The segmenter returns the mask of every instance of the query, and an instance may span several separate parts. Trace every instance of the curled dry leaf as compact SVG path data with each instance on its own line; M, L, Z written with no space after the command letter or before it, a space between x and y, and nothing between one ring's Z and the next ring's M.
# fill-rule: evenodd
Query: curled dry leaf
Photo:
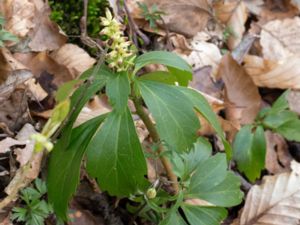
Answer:
M251 78L239 64L233 59L231 55L227 54L228 55L223 56L219 69L219 76L223 79L225 86L225 102L227 102L228 106L226 109L226 118L237 126L241 124L248 124L253 122L257 114L260 109L261 102L261 98L259 94L257 86L253 82Z
M214 44L199 40L198 41L199 37L196 35L191 42L190 47L192 51L189 56L183 56L183 57L189 64L193 66L193 70L196 70L201 68L202 67L207 66L211 66L212 68L212 75L215 76L217 72L218 66L222 57L222 56L218 47Z
M296 17L292 19L278 20L270 21L262 27L260 43L262 47L263 51L263 55L265 59L272 60L282 60L292 56L300 56L300 43L298 38L300 34L300 17Z
M214 4L214 7L215 13L218 19L224 24L225 24L231 34L227 42L229 49L233 50L240 42L242 40L243 34L245 30L245 23L248 17L248 12L244 2L242 1L230 0L226 0L224 1L218 1L218 2Z
M261 185L254 185L250 190L247 196L245 204L238 222L239 225L257 225L264 224L273 225L284 224L295 225L299 224L300 214L300 164L294 161L291 164L292 172L279 174L274 176L265 176Z
M266 131L265 134L266 139L267 143L267 149L265 163L265 167L270 173L275 174L289 171L290 167L290 162L292 161L292 157L289 152L288 146L285 140L281 135L274 133L270 131Z
M211 15L209 7L207 0L192 0L188 1L182 0L147 0L139 1L135 0L126 1L127 3L131 14L133 18L142 18L142 13L137 4L137 2L141 2L146 4L150 10L154 3L160 11L164 12L164 15L162 15L163 20L169 31L171 31L185 35L188 37L192 37L198 32L204 29ZM156 22L161 22L160 20Z
M1 1L0 4L0 11L2 15L6 18L6 22L5 27L8 31L20 37L25 37L32 28L34 28L35 24L33 21L34 20L35 12L35 7L33 2L28 0L12 0L8 1Z
M36 82L36 79L32 78L25 82L25 83L28 88L28 89L32 95L32 100L36 101L40 101L39 102L46 98L48 95L48 93L42 88L40 84Z
M50 57L59 64L65 66L69 71L72 76L72 78L75 78L86 70L90 68L95 62L96 61L94 58L90 57L88 53L84 50L76 45L72 44L66 44L62 46L62 47L55 51L50 54Z
M262 87L277 88L286 89L290 88L299 89L300 87L300 70L299 63L300 57L296 56L289 57L279 61L265 60L263 58L256 56L249 55L244 57L244 67L246 71L251 77L256 85Z

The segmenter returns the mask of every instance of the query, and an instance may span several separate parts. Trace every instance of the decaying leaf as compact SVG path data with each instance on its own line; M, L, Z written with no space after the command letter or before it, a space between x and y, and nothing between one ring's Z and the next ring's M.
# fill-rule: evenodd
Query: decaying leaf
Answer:
M264 1L262 0L243 0L248 10L252 13L256 15L259 15L261 13L263 5L264 5Z
M249 74L256 85L262 87L277 88L286 89L291 88L300 89L300 70L299 63L300 57L296 56L289 57L279 61L266 60L260 57L256 56L249 55L244 57L244 67L247 73Z
M243 34L245 30L245 26L244 26L248 16L248 12L244 2L242 1L230 0L227 0L223 1L218 1L214 6L215 13L217 17L222 23L226 25L229 33L231 33L230 37L228 39L228 47L232 50L239 44L242 39Z
M67 39L66 35L61 32L57 24L56 24L50 20L50 9L46 4L39 0L35 0L35 6L36 10L34 20L35 27L33 28L29 34L29 36L31 40L29 44L29 48L30 47L32 51L44 51L49 50L49 51L58 49L60 47L67 41Z
M72 78L75 78L86 70L90 68L95 62L96 61L94 58L90 57L88 53L81 48L76 45L72 44L66 44L62 46L62 47L55 51L50 54L50 57L59 64L65 66L69 71L72 76Z
M300 214L300 178L299 180L300 172L300 164L294 161L291 164L292 172L279 174L274 176L265 176L262 185L254 185L250 190L247 196L244 208L243 207L242 213L239 219L239 225L243 225L280 224L284 224L295 225L299 224Z
M26 143L27 142L17 140L9 137L6 138L0 141L0 153L5 153L10 151L10 147L17 145L25 145Z
M188 56L183 56L183 58L185 58L189 64L193 66L193 70L196 70L201 68L202 67L207 66L211 66L212 68L212 75L215 76L217 72L218 66L222 57L221 53L218 47L214 44L199 40L200 37L196 37L198 36L196 35L191 42L190 47L192 51Z
M21 166L25 165L29 160L31 157L33 153L34 147L34 141L30 139L30 136L33 134L37 133L34 128L31 124L25 124L21 130L20 130L16 136L16 138L18 141L22 141L26 143L25 147L23 148L18 148L14 150L15 153L17 157L17 161L19 162Z
M265 167L270 173L275 174L282 172L286 172L289 171L290 167L290 163L292 159L288 149L288 146L285 140L281 135L274 133L270 131L266 131L265 134L266 139L267 143L267 149L266 154Z
M271 21L266 24L262 27L260 43L262 47L264 59L273 60L282 60L292 56L300 56L300 44L298 40L300 33L300 20L299 16L292 19L278 20Z
M259 94L258 89L249 76L241 66L228 54L224 56L221 62L219 69L219 75L223 80L225 84L225 100L227 101L228 105L226 109L226 115L227 119L235 123L240 124L248 124L253 122L260 108L261 102L261 98Z
M32 78L25 82L25 83L29 90L32 95L32 99L35 101L39 101L39 102L46 98L48 95L48 93L42 88L40 84L36 82L36 79Z
M146 4L150 10L154 3L160 11L164 12L164 15L162 15L164 22L168 29L169 30L178 33L186 35L188 37L192 37L198 32L202 30L206 27L207 22L211 15L209 7L207 0L192 0L188 1L182 0L145 0L141 1L136 0L132 0L127 3L130 9L131 15L135 18L141 18L142 11L138 8L137 2L142 2ZM161 21L157 21L157 22L161 24Z
M35 12L35 6L33 2L29 0L12 0L8 1L1 1L0 4L0 10L1 14L5 17L7 21L6 20L5 28L10 32L20 37L25 37L28 33L35 25L33 21L34 20Z

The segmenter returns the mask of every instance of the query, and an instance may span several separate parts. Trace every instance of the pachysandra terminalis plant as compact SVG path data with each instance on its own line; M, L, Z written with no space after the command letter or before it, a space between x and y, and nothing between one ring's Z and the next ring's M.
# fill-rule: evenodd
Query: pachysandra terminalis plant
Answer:
M231 149L224 137L216 116L203 96L196 91L186 87L193 75L190 66L178 56L172 53L161 51L148 52L139 56L134 52L130 42L126 41L121 30L121 25L112 16L107 9L106 18L102 18L102 24L105 28L100 32L107 36L108 51L106 55L106 63L85 72L78 80L66 85L59 91L57 99L61 101L65 98L63 93L67 93L66 89L76 83L83 82L74 92L70 98L71 105L68 119L62 130L62 135L55 145L50 157L48 178L47 182L49 199L57 216L63 220L67 220L68 203L78 184L81 165L84 158L84 165L89 175L97 180L101 191L107 191L110 195L128 199L135 204L129 205L127 210L157 224L201 224L210 225L219 224L227 215L226 207L230 207L240 203L243 195L239 188L241 182L232 172L228 171L228 161L231 157ZM113 110L109 113L96 117L75 128L73 124L85 103L100 90L105 89ZM208 141L196 135L197 130L201 127L196 112L200 113L212 125L223 142L226 153L219 153L212 156L212 150ZM134 124L132 114L137 114L145 124L150 134L154 146L152 152L145 152L138 138ZM158 178L152 184L146 179L147 171L146 156L162 161L168 180ZM169 71L158 71L137 75L140 70L148 64L163 64ZM135 112L130 111L127 104L130 98L135 104ZM155 125L145 110L146 105L155 120ZM171 185L171 189L162 188Z

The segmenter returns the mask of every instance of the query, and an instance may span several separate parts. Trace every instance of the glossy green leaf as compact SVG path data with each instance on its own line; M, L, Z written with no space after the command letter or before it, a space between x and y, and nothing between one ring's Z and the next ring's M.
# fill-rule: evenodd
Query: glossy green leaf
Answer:
M240 184L240 179L227 170L226 155L219 153L199 165L194 173L191 178L190 184L185 197L188 198L199 198L208 202L216 206L223 207L230 207L239 204L242 200L243 195L239 188Z
M171 211L164 220L159 223L159 225L187 225L187 224L183 219L178 212L179 211Z
M287 110L282 110L284 111L279 111L281 112L267 114L263 121L263 125L267 128L275 129L291 120L297 120L298 118L298 117L297 113Z
M128 101L128 97L130 93L130 83L127 72L120 72L122 73L112 74L111 75L107 82L106 89L106 94L108 95L110 102L115 110L119 112L125 110L127 106Z
M285 91L273 104L271 110L272 113L277 113L288 108L289 107L287 99L286 99L289 92L289 90Z
M88 158L87 163L87 170L92 177L96 177L102 191L108 191L111 195L124 196L128 196L139 190L144 183L144 175L147 174L147 170L145 158L136 132L131 114L128 108L121 113L114 111L110 113L104 123L94 136L87 148L87 154Z
M159 82L167 84L174 85L176 81L177 83L177 78L172 74L168 72L164 71L157 71L153 72L145 74L138 78L140 80L150 80Z
M65 145L68 145L70 138L71 131L74 123L80 112L84 106L90 99L90 98L94 96L96 92L102 89L106 83L107 77L105 76L99 76L98 78L94 80L93 80L91 84L89 81L80 86L73 94L71 97L71 102L70 111L71 113L68 119L68 121L62 130L62 133L64 133L63 137L63 141Z
M105 114L100 116L86 122L73 130L71 134L71 140L69 145L67 147L60 139L55 146L53 151L52 151L48 167L48 175L47 179L48 191L48 196L49 200L53 205L56 215L65 220L67 220L67 215L68 202L75 191L79 181L80 167L83 156L87 146L94 133L97 129L106 116Z
M179 84L185 86L189 83L187 82L192 79L192 70L189 64L184 60L180 57L174 53L162 51L153 51L144 54L136 58L135 63L135 68L134 73L135 73L139 70L146 65L153 64L161 64L167 66L170 72L176 76Z
M260 178L261 170L264 169L266 150L266 144L264 132L263 127L259 126L255 129L250 125L246 125L237 133L233 145L233 154L234 158L237 162L238 168L241 172L244 172L247 177L250 181L255 181L255 179Z
M296 141L300 142L300 121L299 119L295 119L287 122L276 128L274 131L280 134L286 138L288 140L292 141Z
M217 207L211 207L197 206L185 204L184 203L181 207L190 225L220 225L221 221L225 219L227 215L227 211L223 208Z
M181 87L179 87L183 94L184 94L189 98L193 105L199 113L201 113L204 118L208 121L215 130L219 136L222 140L226 152L227 158L227 160L230 160L232 156L232 152L230 144L229 144L225 138L223 131L215 113L214 113L206 99L198 92L192 89Z
M143 80L138 82L142 97L152 114L156 122L156 126L161 139L163 141L173 150L180 152L186 151L192 147L197 138L196 133L200 126L199 121L194 111L193 106L190 101L181 91L178 87L164 84L156 82Z
M212 152L212 148L210 144L205 138L201 137L199 137L197 141L194 145L194 148L190 150L192 151L182 153L178 155L176 152L174 155L172 155L171 159L173 163L173 169L176 174L176 175L180 177L182 181L186 181L197 167L199 165L204 161L208 159L210 156Z

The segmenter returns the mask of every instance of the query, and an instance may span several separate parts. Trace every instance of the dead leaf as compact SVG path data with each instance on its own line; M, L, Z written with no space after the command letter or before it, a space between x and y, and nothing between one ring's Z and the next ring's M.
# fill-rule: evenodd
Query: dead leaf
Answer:
M261 98L259 94L258 89L249 76L241 66L233 59L231 55L227 54L223 58L220 65L218 74L222 77L225 85L225 99L228 105L226 109L226 118L237 125L242 124L248 124L253 122L257 114L260 109L261 102Z
M29 34L29 36L31 40L28 46L30 47L32 51L40 52L43 51L49 50L49 51L58 49L60 47L67 41L67 36L59 29L58 25L51 21L49 17L50 17L50 8L45 4L47 3L40 2L39 6L36 2L36 10L34 20L35 27L33 28Z
M16 138L18 141L22 141L26 143L26 146L23 148L18 148L14 150L15 153L17 157L16 157L21 166L24 166L29 160L32 156L34 148L34 141L30 139L31 135L37 133L34 128L31 124L25 124L21 130L20 130L16 136Z
M50 54L50 57L57 63L66 67L72 76L72 78L76 78L82 73L86 70L90 68L95 62L96 61L94 58L90 57L88 53L81 48L76 45L72 44L66 44L62 46L62 47L55 51Z
M275 88L286 89L290 88L299 89L300 87L300 70L299 63L300 57L296 56L289 57L279 61L265 60L263 58L256 56L249 55L244 57L244 67L246 71L252 79L256 85L262 87Z
M146 4L150 10L153 4L155 4L159 10L165 13L162 17L166 26L167 26L168 30L177 33L182 34L188 37L192 37L198 32L204 29L211 15L209 7L207 0L192 0L188 1L182 0L142 0L144 1L136 0L127 1L128 7L132 17L139 19L143 18L141 11L138 6L136 2L142 2ZM160 20L156 22L161 22Z
M35 7L33 2L29 0L10 0L8 1L1 1L0 6L0 10L1 14L5 17L6 20L5 29L19 37L25 37L31 29L35 27L35 25L33 21L34 20L35 12Z
M214 206L213 204L207 201L200 199L188 199L184 201L185 203L189 205L200 206Z
M263 5L264 5L264 1L262 0L243 0L248 10L252 13L256 15L259 15L261 13Z
M26 145L26 141L21 141L8 137L0 141L0 153L5 153L10 151L10 147L17 145Z
M291 0L291 4L298 8L299 11L300 9L300 1L298 0Z
M196 70L202 67L207 66L211 66L212 68L212 74L215 78L215 76L217 72L218 66L222 57L221 53L218 47L214 44L199 40L201 38L196 35L193 39L190 44L190 48L192 51L190 55L186 56L182 56L189 64L193 66L193 70Z
M273 60L283 60L292 56L300 56L300 44L298 40L300 33L300 17L296 17L292 19L278 20L270 21L262 27L260 43L262 47L264 59Z
M287 99L289 106L290 110L291 110L295 112L299 115L300 115L300 92L298 91L291 90L288 95L287 98Z
M245 31L245 23L248 17L248 12L244 2L242 1L230 0L226 0L224 1L219 1L213 5L215 12L217 18L224 24L225 24L229 31L233 33L229 38L227 42L229 49L232 50L239 44L242 39L244 31Z
M289 152L288 146L285 140L281 135L274 133L270 131L266 131L265 133L267 144L267 149L265 163L265 167L270 173L275 174L283 172L286 172L290 170L290 162L292 161L292 157Z
M39 102L46 98L48 95L48 93L43 89L39 83L38 84L34 78L32 78L25 82L25 84L28 88L33 97L32 98L33 101L39 101Z
M279 174L274 176L264 176L262 185L254 185L250 190L247 196L244 208L243 208L241 216L239 220L239 225L249 225L272 224L284 224L295 225L299 224L300 214L300 178L299 180L300 173L300 164L294 161L291 164L292 172Z

